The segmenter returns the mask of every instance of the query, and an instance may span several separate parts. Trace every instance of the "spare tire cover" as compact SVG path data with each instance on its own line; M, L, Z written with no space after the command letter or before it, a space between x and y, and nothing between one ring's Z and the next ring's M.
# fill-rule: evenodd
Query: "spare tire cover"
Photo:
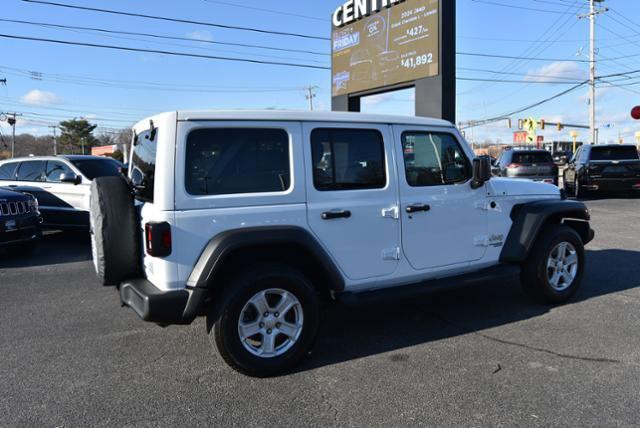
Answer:
M103 285L118 285L123 281L139 275L141 259L141 231L132 193L123 177L101 177L93 180L91 187L90 212L90 227L92 251L94 266L98 277Z

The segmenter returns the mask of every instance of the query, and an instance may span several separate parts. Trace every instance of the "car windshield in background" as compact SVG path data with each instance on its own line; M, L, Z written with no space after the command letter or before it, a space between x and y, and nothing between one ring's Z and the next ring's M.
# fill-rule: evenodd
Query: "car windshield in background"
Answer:
M596 161L630 160L636 160L640 159L638 152L635 147L629 146L621 146L619 147L593 147L591 153L591 160Z
M553 161L550 153L542 152L535 152L531 153L527 152L521 152L519 153L514 153L513 155L512 162L518 164L537 164L552 163Z
M90 180L101 177L116 176L120 174L120 170L121 164L116 160L104 158L106 159L71 159L71 161L82 173L86 177Z

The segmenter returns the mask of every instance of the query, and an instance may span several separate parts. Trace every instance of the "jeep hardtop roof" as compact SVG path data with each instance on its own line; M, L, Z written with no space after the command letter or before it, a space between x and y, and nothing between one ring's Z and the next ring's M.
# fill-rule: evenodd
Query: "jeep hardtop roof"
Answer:
M362 123L373 123L396 124L424 126L453 127L450 122L438 119L408 116L368 114L349 112L320 112L273 110L213 110L193 111L186 110L177 112L178 121L190 121L223 120L284 121L327 122ZM148 119L140 122L148 123Z

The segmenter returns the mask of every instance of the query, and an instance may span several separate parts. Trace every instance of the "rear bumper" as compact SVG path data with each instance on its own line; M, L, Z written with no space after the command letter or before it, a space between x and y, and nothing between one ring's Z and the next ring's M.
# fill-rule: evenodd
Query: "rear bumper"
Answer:
M145 321L163 325L177 324L182 325L191 324L196 317L200 314L206 294L206 290L197 288L168 291L161 290L145 279L133 279L120 284L120 297L122 304L130 307Z
M590 191L615 192L638 190L640 191L640 178L590 178L581 184L581 190Z

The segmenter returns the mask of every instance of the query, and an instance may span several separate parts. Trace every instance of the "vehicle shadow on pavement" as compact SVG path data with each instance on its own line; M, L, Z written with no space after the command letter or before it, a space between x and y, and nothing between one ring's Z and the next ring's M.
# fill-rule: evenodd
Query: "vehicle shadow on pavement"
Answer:
M64 264L87 261L92 259L89 236L88 232L66 232L56 231L54 232L46 232L32 254L13 254L7 250L0 250L0 269L7 268L22 268Z
M367 306L350 308L334 305L326 310L314 352L297 371L303 371L378 354L390 352L389 358L391 362L399 363L409 358L408 354L401 352L404 348L467 334L479 334L486 338L485 330L547 314L553 307L534 303L522 292L518 280L505 283L494 283L435 291L411 300L395 301L386 305ZM604 250L600 251L587 251L587 268L581 288L568 304L577 304L583 301L640 287L640 252L621 250Z

